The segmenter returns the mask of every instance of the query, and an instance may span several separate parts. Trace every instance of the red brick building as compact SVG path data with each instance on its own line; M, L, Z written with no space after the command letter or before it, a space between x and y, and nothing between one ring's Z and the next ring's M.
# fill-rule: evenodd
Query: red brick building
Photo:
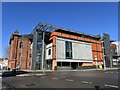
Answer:
M103 64L103 58L102 47L101 36L99 35L96 36L73 31L66 29L62 28L47 24L39 23L33 31L32 34L19 35L18 31L15 31L12 35L10 39L10 49L9 58L8 67L12 69L13 68L27 69L38 70L42 70L43 68L47 69L51 69L54 70L57 65L57 67L62 66L68 66L73 68L74 69L75 69L80 66L90 66L99 65Z
M15 31L10 38L10 43L8 44L10 44L9 59L8 63L8 67L12 69L13 68L21 67L19 68L23 69L30 69L31 57L31 51L30 46L32 41L30 37L33 36L31 34L19 35L19 32L17 31Z

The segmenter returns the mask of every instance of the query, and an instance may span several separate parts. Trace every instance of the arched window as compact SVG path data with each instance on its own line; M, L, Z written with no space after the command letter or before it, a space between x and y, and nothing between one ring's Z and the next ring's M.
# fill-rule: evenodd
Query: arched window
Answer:
M23 42L20 42L20 48L23 48Z
M30 44L30 49L32 49L33 45L33 43Z

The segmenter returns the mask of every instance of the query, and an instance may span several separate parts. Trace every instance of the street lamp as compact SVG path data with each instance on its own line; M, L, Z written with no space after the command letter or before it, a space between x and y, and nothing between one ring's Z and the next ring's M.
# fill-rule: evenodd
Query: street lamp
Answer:
M103 59L104 63L103 61L104 66L104 70L106 70L106 65L105 56L107 56L103 54Z
M97 70L98 68L97 56L95 55L96 67Z

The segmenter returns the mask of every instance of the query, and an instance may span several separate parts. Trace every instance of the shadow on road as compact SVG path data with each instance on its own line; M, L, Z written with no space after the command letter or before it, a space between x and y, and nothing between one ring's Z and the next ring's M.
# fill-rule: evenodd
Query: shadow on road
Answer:
M100 86L94 86L95 88L95 90L103 90L105 89L101 89Z
M25 74L29 72L21 71L6 71L2 73L2 77L11 77L21 74Z

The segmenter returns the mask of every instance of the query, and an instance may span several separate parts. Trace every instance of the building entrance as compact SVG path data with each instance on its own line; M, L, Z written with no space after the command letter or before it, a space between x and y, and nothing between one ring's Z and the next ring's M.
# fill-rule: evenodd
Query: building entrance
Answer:
M77 69L78 67L78 62L72 62L71 65L72 69Z
M52 70L52 60L46 60L47 62L47 70Z

